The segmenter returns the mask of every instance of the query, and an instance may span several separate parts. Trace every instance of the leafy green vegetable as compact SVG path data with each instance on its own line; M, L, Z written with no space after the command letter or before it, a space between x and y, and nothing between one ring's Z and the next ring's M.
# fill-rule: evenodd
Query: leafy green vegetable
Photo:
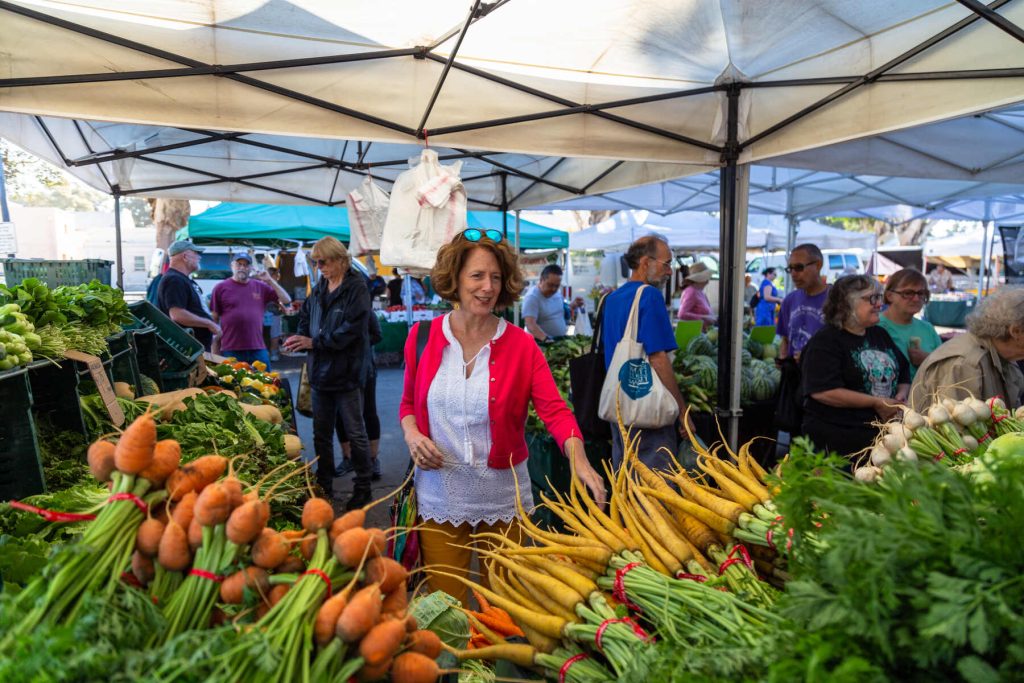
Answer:
M436 591L417 599L410 605L409 612L416 618L419 628L431 630L439 636L444 643L455 648L465 648L469 638L469 623L468 618L459 608L459 602L453 597L442 591Z

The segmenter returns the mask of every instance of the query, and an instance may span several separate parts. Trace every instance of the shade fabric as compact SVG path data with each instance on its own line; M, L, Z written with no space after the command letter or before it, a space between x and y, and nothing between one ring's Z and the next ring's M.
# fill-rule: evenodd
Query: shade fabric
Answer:
M21 0L0 5L0 109L19 119L0 123L0 133L37 153L50 147L50 140L29 130L38 120L74 119L119 126L107 134L133 150L170 145L222 131L254 136L259 144L236 161L238 138L166 151L191 178L154 185L167 194L175 184L208 189L211 173L244 180L217 188L217 198L267 200L260 177L289 165L304 169L275 201L332 201L344 195L337 168L315 168L314 158L266 159L283 138L306 138L323 164L344 156L342 144L324 147L323 141L356 140L405 145L425 137L444 150L477 150L536 157L521 164L535 168L507 198L509 207L534 206L578 195L643 185L705 170L722 162L729 88L735 89L741 164L787 157L790 164L832 169L857 161L859 173L876 173L875 160L884 155L894 172L914 173L935 154L931 142L898 144L923 152L893 155L891 142L871 142L854 158L817 155L817 148L957 119L956 129L942 136L965 159L932 178L971 177L976 165L971 157L984 156L1005 143L998 131L1007 127L989 120L981 133L966 116L1024 102L1019 41L957 3L938 0L773 0L658 0L629 4L613 0L485 2L472 18L468 0L368 2L329 3L318 0L159 0L143 4L106 0ZM159 162L101 164L108 179L91 170L94 187L143 188L146 175L167 177ZM1010 22L1024 24L1024 4L1010 2L997 9ZM77 131L69 128L52 139L83 147ZM70 162L92 153L63 151ZM1010 162L985 176L994 178L1015 165ZM968 69L985 77L949 76ZM189 164L180 162L188 149L197 150Z
M189 218L189 224L178 232L178 239L191 239L203 244L271 244L286 246L296 241L313 242L325 236L332 236L343 242L349 242L349 226L347 212L344 208L316 206L230 203L225 202ZM520 247L526 249L564 248L568 245L567 233L529 221L520 220ZM470 227L502 229L502 216L500 212L469 211L466 218ZM507 215L507 221L510 242L515 229L515 215Z

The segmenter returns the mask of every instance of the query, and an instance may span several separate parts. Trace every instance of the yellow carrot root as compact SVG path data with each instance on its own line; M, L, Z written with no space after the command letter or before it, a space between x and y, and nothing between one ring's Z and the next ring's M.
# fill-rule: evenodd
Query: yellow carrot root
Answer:
M585 599L586 595L577 592L569 586L551 577L540 573L520 563L514 562L491 551L483 550L478 550L479 554L492 560L503 566L510 572L514 573L524 581L528 581L543 590L549 599L570 611L574 611L577 604Z
M684 472L675 475L671 478L680 488L684 495L688 497L698 504L731 521L737 523L741 514L746 511L742 506L720 497L694 482L689 475Z
M680 515L696 521L705 529L712 530L727 535L731 535L735 529L735 525L731 521L704 507L673 492L667 493L641 486L641 491L648 495L656 498L678 511ZM687 529L683 526L685 534ZM697 545L703 545L702 541Z

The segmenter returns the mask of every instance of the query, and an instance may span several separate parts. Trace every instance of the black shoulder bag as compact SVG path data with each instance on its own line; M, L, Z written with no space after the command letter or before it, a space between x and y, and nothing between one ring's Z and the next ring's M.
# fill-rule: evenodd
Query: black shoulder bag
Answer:
M589 352L569 361L570 387L573 410L584 440L604 441L611 439L611 427L609 423L598 416L598 407L606 373L604 345L601 341L601 331L604 312L604 297L599 304L591 347Z

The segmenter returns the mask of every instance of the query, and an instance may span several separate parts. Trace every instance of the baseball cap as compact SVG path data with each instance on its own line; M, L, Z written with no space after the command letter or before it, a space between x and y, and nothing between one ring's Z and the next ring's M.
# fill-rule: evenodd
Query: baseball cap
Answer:
M246 252L238 252L233 256L232 261L233 262L241 260L246 260L250 265L253 262L251 256Z
M203 247L199 247L189 240L179 240L172 243L168 248L168 255L173 256L188 251L194 251L197 253L201 253L206 249Z

